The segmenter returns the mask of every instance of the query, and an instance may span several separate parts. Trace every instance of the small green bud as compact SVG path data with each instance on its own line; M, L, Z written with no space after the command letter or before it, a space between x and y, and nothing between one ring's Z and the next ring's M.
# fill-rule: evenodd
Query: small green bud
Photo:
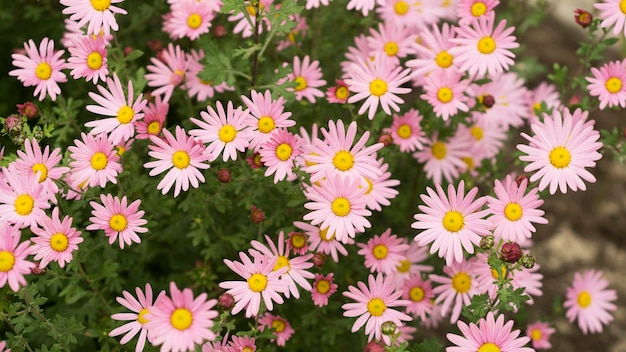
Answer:
M482 237L480 241L480 248L487 250L491 249L494 245L494 236L492 235L487 235L489 236Z
M532 269L534 267L535 263L536 262L534 257L532 255L528 254L523 254L519 261L519 262L522 266L528 269Z
M397 327L397 326L394 322L390 321L387 321L382 324L381 329L382 334L389 336L393 336L395 334Z

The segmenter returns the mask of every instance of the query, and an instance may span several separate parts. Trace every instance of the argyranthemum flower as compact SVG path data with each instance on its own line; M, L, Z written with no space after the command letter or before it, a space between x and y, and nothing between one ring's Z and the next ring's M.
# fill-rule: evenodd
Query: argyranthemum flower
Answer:
M428 186L427 191L428 195L422 193L420 197L425 204L417 206L421 213L415 214L416 221L410 227L417 229L424 230L415 236L415 240L422 245L432 244L430 254L437 252L439 257L446 259L446 265L450 265L455 262L460 263L465 261L463 249L470 254L474 254L474 246L478 246L482 236L488 235L492 224L488 221L483 219L490 211L481 209L486 201L484 197L474 199L478 192L478 188L474 187L465 195L463 179L456 190L452 184L448 184L447 197L441 185L436 184L436 192Z
M347 303L341 306L346 317L359 317L354 324L351 330L353 333L357 331L365 324L365 332L368 336L368 341L383 339L387 345L390 343L389 335L382 335L381 327L383 323L390 321L399 326L405 325L401 321L410 321L413 319L406 314L394 309L394 307L404 307L408 305L408 301L400 299L403 291L395 291L395 286L390 278L378 273L375 278L371 273L368 277L368 286L362 282L357 282L358 288L354 286L349 286L347 291L341 292L344 296L357 302L355 303Z
M400 65L400 59L414 53L413 45L417 39L417 35L409 28L400 26L393 22L387 23L379 23L378 31L370 27L370 37L368 37L368 44L371 50L370 56L374 56L378 53L385 55L396 65Z
M493 312L489 312L486 317L479 320L478 324L470 323L469 326L463 321L459 321L457 325L463 336L449 333L445 336L456 346L446 348L446 352L465 352L488 351L493 352L497 351L516 352L534 352L534 348L524 347L530 340L528 337L518 337L521 331L517 330L512 330L514 321L510 320L504 323L504 315L500 315L495 319Z
M116 297L117 302L126 308L132 311L132 313L116 313L111 316L112 319L122 321L130 321L123 325L112 330L108 336L115 337L123 334L127 334L119 341L122 345L128 342L139 333L136 345L135 352L142 352L148 335L148 330L145 325L148 321L146 318L153 306L159 302L165 295L165 291L161 291L153 303L153 292L150 283L146 283L144 292L137 286L135 290L137 298L133 297L132 294L124 290L122 293L124 297Z
M389 199L393 199L398 195L399 191L391 187L397 186L400 184L400 180L390 179L391 174L388 170L389 164L384 163L384 158L379 158L377 165L383 175L375 179L370 179L366 177L362 177L365 181L363 187L368 187L365 193L366 201L366 207L371 210L382 211L382 206L387 206L391 204Z
M246 336L239 337L232 335L231 338L231 342L229 343L229 347L235 348L234 352L239 352L237 351L246 352L255 352L256 350L255 338Z
M295 332L294 330L286 319L282 317L277 315L273 315L269 313L265 313L264 315L259 318L259 330L262 331L266 328L271 328L275 329L274 333L277 338L276 342L278 346L284 346L286 342L291 336ZM273 338L270 342L274 342Z
M128 80L128 98L125 98L125 94L117 74L113 74L113 79L107 77L107 86L108 90L101 86L97 86L100 95L90 91L89 95L98 105L88 105L86 109L95 114L112 117L87 122L84 126L94 128L88 133L93 135L105 133L109 133L109 139L112 144L117 144L120 142L129 140L135 134L134 122L143 118L145 114L141 111L147 105L147 100L143 99L143 94L140 94L133 103L133 88L132 81Z
M421 264L429 257L428 251L428 247L424 246L420 246L418 242L414 241L410 241L408 249L403 252L405 259L401 260L395 271L391 275L394 279L397 289L401 289L404 283L411 275L415 274L420 275L424 273L433 271L433 267L430 265ZM402 238L406 243L407 239Z
M454 57L447 51L455 45L449 40L455 37L455 33L456 27L452 26L444 22L440 30L437 25L433 25L431 29L425 29L421 31L419 35L420 41L414 44L417 55L417 59L411 59L406 62L406 66L413 69L411 73L411 77L416 80L421 79L433 72L439 70L453 70L458 71L458 66L454 62Z
M51 194L55 194L60 190L54 181L60 179L64 174L70 170L68 167L57 166L62 158L60 148L56 148L50 153L49 146L45 146L43 152L40 146L36 139L27 138L24 143L24 151L17 150L18 158L14 163L23 170L29 170L30 173L39 175L38 182L43 184L47 192Z
M403 293L402 298L410 302L405 311L415 317L419 317L423 321L427 320L426 316L432 314L434 305L433 306L434 296L431 281L422 279L420 273L413 273L405 280L402 287Z
M49 94L53 102L56 100L56 96L60 94L61 90L57 83L62 83L67 81L66 75L62 71L66 67L65 60L60 57L65 52L62 50L54 52L54 41L46 37L41 42L38 49L33 40L29 40L24 46L27 56L20 54L12 54L13 59L12 64L19 68L9 72L9 76L16 76L23 83L25 87L36 86L34 96L39 95L38 99L41 101Z
M388 0L376 7L377 14L382 18L385 23L395 23L398 25L416 30L420 30L427 26L437 22L441 18L442 10L438 5L436 0L428 0L416 2L401 0Z
M322 307L328 305L328 299L330 295L336 292L338 285L334 283L333 277L334 273L330 273L326 275L319 274L315 274L315 280L312 286L311 292L313 301L316 306Z
M178 1L171 9L171 15L164 26L164 30L174 39L179 39L187 37L191 40L196 40L201 34L208 33L211 26L211 22L221 7L221 1Z
M84 77L87 81L91 81L96 85L98 80L105 81L108 74L107 53L105 38L102 36L82 36L73 40L72 46L68 49L71 55L68 60L67 68L72 70L70 73L75 80Z
M122 170L119 157L114 149L114 145L109 140L106 134L100 134L96 136L81 133L82 140L74 139L74 145L69 147L71 161L69 165L72 168L71 173L75 184L87 184L91 187L98 185L103 188L105 187L107 182L117 183L117 176Z
M461 72L454 70L437 70L432 72L426 77L424 87L425 93L419 96L428 102L432 107L437 117L441 117L445 121L457 114L459 110L465 112L470 111L467 103L469 99L464 94L467 90L469 86L469 81L461 79L463 75Z
M163 101L160 96L156 96L154 103L149 102L143 110L145 115L143 119L135 122L136 134L134 139L148 139L152 136L159 136L165 125L165 121L169 110L169 104Z
M525 98L528 108L528 119L531 124L540 120L537 111L542 109L542 102L549 111L560 107L562 104L560 100L560 95L555 85L545 82L541 82L536 88L528 91Z
M216 335L210 330L214 323L212 320L218 316L218 312L212 309L217 303L216 299L207 300L207 294L203 293L194 298L192 290L188 287L180 291L174 282L170 282L170 296L165 295L155 303L146 315L147 321L145 325L149 332L151 343L155 346L161 345L161 352L195 351L195 345L207 340L214 340Z
M288 250L293 250L294 254L299 255L305 255L308 251L307 234L300 232L288 232L288 238L285 240Z
M94 210L90 213L94 216L89 218L91 224L86 227L87 230L104 230L107 237L109 237L109 244L114 244L119 234L119 244L121 249L124 249L125 244L140 243L142 239L136 234L149 232L147 228L141 227L148 222L142 216L146 213L142 210L138 210L141 200L136 200L129 205L126 195L121 200L116 196L100 194L102 205L92 201L90 204Z
M391 235L391 229L389 228L379 236L376 235L365 244L361 243L356 243L359 248L358 254L365 256L365 265L372 273L377 272L387 275L395 271L397 267L401 264L401 261L406 259L404 252L410 247L404 240L404 238L398 238L397 235Z
M555 111L550 115L544 114L544 121L532 124L531 128L535 135L531 137L525 133L520 134L529 141L529 145L518 144L516 148L527 155L520 156L520 160L530 162L524 169L525 172L535 172L530 178L530 183L540 180L538 188L540 192L549 186L549 194L554 194L558 188L562 193L566 193L569 187L572 191L586 190L586 186L583 180L592 183L596 181L595 177L585 168L590 167L595 167L596 162L603 156L597 151L602 147L602 143L598 141L600 137L599 132L593 129L593 123L585 122L588 112L576 109L572 115L568 109L564 109L562 115L560 111Z
M50 208L50 200L54 195L49 194L41 183L39 183L35 175L22 171L14 164L10 164L8 168L3 167L0 176L0 209L0 222L6 222L14 225L19 228L31 227L39 223L42 219L46 217L45 210Z
M614 319L610 312L616 311L617 307L613 302L617 300L617 295L616 290L607 288L610 282L604 278L601 271L592 270L588 270L582 273L578 272L574 274L574 280L571 286L567 288L566 299L563 306L567 309L566 316L571 324L578 320L578 325L584 334L591 333L602 333L603 327Z
M457 14L459 18L459 24L465 24L470 23L472 19L477 18L488 15L493 13L494 8L501 2L498 0L460 0L457 6Z
M73 258L73 251L78 250L78 245L85 240L81 237L81 232L72 227L72 218L66 215L61 222L59 214L59 208L55 207L52 212L52 216L41 218L41 228L35 226L31 226L31 231L37 236L30 238L34 244L32 249L34 256L34 260L40 260L39 267L43 268L53 261L57 262L61 268L64 268L65 264L71 262Z
M249 148L257 151L263 143L269 140L272 132L277 128L286 128L296 125L295 121L289 119L293 113L284 111L284 105L285 101L284 97L280 97L276 100L272 100L271 93L268 89L263 93L258 93L252 89L251 94L251 99L246 96L241 96L241 99L250 111L250 117L247 122L249 126L254 133L254 136L250 142Z
M474 258L460 262L454 262L450 265L444 266L443 269L445 276L430 274L429 277L432 281L439 284L433 291L436 296L435 305L441 304L441 316L445 316L450 313L450 319L451 323L455 323L459 318L463 306L468 306L473 296L478 293Z
M613 34L617 35L621 33L626 37L626 3L620 0L604 0L600 3L595 3L594 7L601 11L598 17L602 20L600 24L600 28L606 28L613 27Z
M298 85L294 88L288 88L288 90L295 92L296 98L299 101L305 98L311 103L315 103L315 97L319 98L324 97L324 93L317 88L325 85L326 81L322 79L322 73L317 60L311 62L310 58L307 54L301 62L298 56L294 56L293 68L293 72L288 75L289 81L295 81Z
M148 73L145 75L148 87L157 87L151 94L154 96L163 94L163 101L167 103L171 97L175 88L183 82L187 74L187 68L188 62L184 53L179 45L175 46L170 42L166 51L165 48L157 58L151 58L152 65L147 66Z
M274 184L285 179L292 180L297 178L293 171L295 157L302 154L302 146L304 142L298 135L294 135L286 130L281 128L273 131L269 140L262 144L259 150L261 157L261 161L267 168L264 175L267 177L274 175Z
M417 109L411 109L403 115L393 115L393 121L391 127L384 130L391 135L393 144L397 145L401 152L412 152L423 149L423 145L426 141L425 134L420 124L423 118Z
M441 184L444 177L447 182L451 182L458 177L460 171L465 171L467 166L462 159L469 155L469 141L459 138L451 138L448 140L439 139L436 133L432 138L426 141L423 149L416 152L412 155L421 163L425 163L424 168L427 178L432 180L436 184Z
M550 349L553 347L549 341L550 336L557 330L549 325L551 324L544 322L538 321L527 325L526 335L531 338L532 347L536 349Z
M328 88L326 92L326 96L329 103L336 103L345 104L347 100L351 93L346 83L342 80L337 79L336 81L337 85Z
M412 89L400 87L411 78L409 77L410 69L404 69L396 64L384 54L377 53L373 61L368 59L366 60L359 59L358 63L354 63L349 67L350 77L345 80L350 90L355 93L348 99L348 103L354 103L366 99L357 114L362 114L368 109L368 117L371 121L374 117L379 105L387 115L391 115L391 109L397 113L400 109L398 105L404 103L404 100L398 97L397 94L408 94Z
M23 274L30 274L32 269L37 265L25 259L34 251L29 240L20 243L20 232L18 227L10 225L7 221L0 221L0 287L4 287L7 283L13 292L17 292L21 287L27 284Z
M298 228L306 232L310 242L310 251L321 253L325 255L330 255L335 262L338 262L339 254L346 256L349 254L343 245L343 243L338 241L334 233L328 234L328 228L322 230L318 227L304 222L296 221L292 224ZM348 237L346 244L349 245L354 244L354 240L349 238Z
M82 27L88 23L87 35L98 35L102 32L107 35L111 34L111 30L115 31L119 28L113 14L127 14L126 10L113 5L125 1L123 0L94 0L90 1L78 0L60 0L60 3L66 7L61 13L71 15L70 19L78 22L77 26Z
M457 37L449 40L457 45L449 50L449 53L454 56L456 62L462 71L466 71L472 76L477 74L482 76L486 73L495 74L508 70L509 66L514 64L513 58L516 56L509 50L519 47L515 37L511 35L514 31L514 27L505 28L507 24L506 20L501 20L494 29L495 15L493 12L488 15L472 19L469 25L462 25L457 30Z
M150 140L155 144L147 146L150 148L149 156L159 159L144 164L144 168L153 168L148 175L155 176L169 170L163 179L157 184L157 189L162 191L165 195L174 185L174 197L177 197L181 191L188 191L190 183L193 188L199 187L199 182L205 182L205 178L198 169L207 169L211 166L206 163L211 157L205 150L204 146L193 138L187 135L182 127L176 125L175 138L173 134L164 128L163 133L165 140L163 140L157 136L150 136Z
M626 60L614 61L604 65L599 68L591 67L591 72L594 76L585 78L590 83L586 86L591 96L597 96L600 102L599 108L602 110L607 107L619 106L623 108L626 107Z

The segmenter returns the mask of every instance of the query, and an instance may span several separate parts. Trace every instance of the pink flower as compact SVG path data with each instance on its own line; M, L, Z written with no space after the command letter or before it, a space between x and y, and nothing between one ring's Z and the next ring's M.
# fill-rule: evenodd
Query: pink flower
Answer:
M221 1L193 1L187 0L178 2L172 6L171 16L164 29L174 39L180 39L186 37L192 40L198 39L201 34L208 33L211 26L211 22L215 16L216 12L221 8Z
M385 55L396 65L400 65L400 58L406 58L408 54L413 54L414 52L413 45L418 37L407 27L399 26L393 22L388 23L379 23L378 30L377 32L374 28L370 28L370 37L368 37L368 44L371 50L369 56L374 56L378 53Z
M98 35L102 32L106 35L110 34L111 30L118 31L118 25L113 14L128 14L125 10L111 4L121 3L125 0L107 0L105 1L99 0L87 2L83 0L60 0L60 3L66 7L61 13L71 15L70 19L78 22L77 26L82 27L88 23L87 35Z
M207 294L203 293L194 298L191 288L179 290L174 282L170 282L170 294L171 298L165 295L158 299L146 315L147 321L145 325L149 332L149 339L154 346L162 345L161 352L195 351L195 345L200 344L205 340L215 340L215 334L210 330L214 323L212 320L218 316L218 312L212 309L217 303L216 299L207 300Z
M439 21L444 13L439 0L425 0L416 2L401 0L388 0L381 3L376 7L377 14L382 18L385 23L394 23L400 26L416 30L420 30Z
M274 174L274 184L285 179L292 180L296 178L296 174L293 173L294 161L296 156L302 154L302 146L304 142L296 135L294 135L286 130L281 128L273 131L269 140L262 144L259 150L261 157L261 161L267 168L264 175L268 177Z
M326 96L329 103L336 103L345 104L347 100L351 93L347 84L342 80L336 80L337 85L328 88L326 92Z
M460 320L457 325L463 336L449 333L445 336L456 346L446 348L446 352L464 352L487 351L526 352L534 352L533 348L523 347L531 340L527 337L518 337L521 331L517 330L512 330L514 321L510 320L504 323L504 315L499 315L496 321L493 313L489 312L486 317L479 320L477 324L471 323L468 325Z
M152 65L147 66L148 73L145 75L148 87L159 87L152 92L152 96L164 94L163 101L167 103L171 97L175 88L183 82L187 74L187 67L188 63L182 50L178 44L175 48L173 43L169 43L167 50L163 50L159 58L151 58ZM165 61L164 63L160 59Z
M405 280L402 287L403 293L402 298L410 302L405 309L407 313L420 318L422 322L427 320L427 315L433 314L433 305L434 295L431 282L430 280L422 280L420 273L413 273Z
M276 342L278 346L284 346L286 342L291 336L295 332L294 330L286 319L280 316L276 315L276 316L269 313L265 313L264 315L259 318L259 330L264 332L265 328L271 329L275 329L274 332L277 338ZM272 339L271 342L276 341Z
M3 167L0 174L0 180L4 179L0 184L0 222L6 222L14 225L18 228L32 227L38 224L46 217L45 210L50 208L49 200L54 196L47 193L42 184L38 183L36 176L22 171L14 164L10 164L9 168Z
M239 337L234 335L230 337L232 341L229 344L230 347L234 348L234 352L255 352L256 350L255 338L250 337L246 336Z
M364 16L368 16L369 11L374 9L377 4L380 4L385 2L381 0L350 0L348 4L347 5L347 10L352 10L361 11L363 15Z
M449 40L455 37L456 27L452 26L444 22L440 30L436 23L431 29L425 28L419 33L420 42L414 44L417 56L417 58L406 61L406 66L412 69L411 78L415 80L419 80L429 75L434 71L445 70L449 70L458 71L458 66L454 62L454 58L448 51L456 45Z
M542 102L548 110L547 112L560 107L562 104L560 100L560 96L555 85L546 82L542 82L534 89L527 92L526 100L529 111L527 114L529 121L531 124L539 121L539 117L536 111L542 109ZM588 81L591 78L587 78Z
M467 167L463 160L464 157L469 156L469 141L465 139L454 137L447 140L439 139L436 132L431 139L426 141L424 149L416 152L412 155L421 163L425 163L424 168L427 178L432 180L436 184L442 184L442 177L449 183L459 176L459 171L464 171Z
M121 249L124 249L124 245L130 245L133 243L141 243L141 238L136 234L149 232L147 228L143 227L147 222L142 216L146 213L142 210L138 210L141 200L136 200L128 205L126 196L123 196L121 200L117 197L101 194L100 197L102 205L93 201L89 203L93 207L92 215L94 216L89 218L91 224L87 226L86 230L104 230L107 237L109 237L109 245L117 240L118 234L120 238L119 243Z
M28 43L24 43L24 47L27 56L20 54L12 54L13 59L12 64L19 68L9 72L9 76L16 76L23 83L25 87L36 86L34 96L39 95L38 99L42 101L48 93L53 101L56 101L56 96L60 94L61 90L58 83L62 83L67 81L66 75L62 71L66 66L65 60L61 58L64 52L63 50L54 52L54 41L45 37L40 44L39 50L33 40L29 40Z
M247 122L250 129L254 132L254 136L250 142L249 148L258 151L261 145L270 139L271 133L277 128L287 128L296 125L295 121L291 120L292 113L284 111L285 98L280 97L276 100L272 100L271 93L268 89L263 93L258 93L253 89L250 94L251 99L246 96L241 96L241 99L250 111L250 117Z
M398 266L400 266L402 260L405 260L404 252L409 249L409 245L405 243L404 238L398 238L397 235L391 235L391 229L389 228L379 236L376 235L372 238L368 240L367 244L357 243L359 249L358 254L365 256L365 265L372 273L377 272L388 275L395 271Z
M75 80L85 77L87 81L91 81L96 85L98 80L105 81L108 74L107 53L105 38L102 36L82 36L73 40L72 45L68 50L72 56L68 60L67 68L72 70L70 73Z
M230 87L224 82L217 84L209 81L205 81L199 78L198 75L203 69L204 65L200 64L200 60L204 58L206 54L201 50L197 51L192 49L190 54L187 55L188 64L186 78L183 88L187 90L189 97L196 97L197 101L203 102L213 97L217 91L217 93L221 93L225 91L233 91L235 87Z
M322 307L328 305L328 299L332 294L336 292L338 285L334 283L333 277L334 273L330 273L326 275L319 274L315 274L315 280L312 286L311 292L313 301L316 306Z
M300 232L288 232L288 238L285 240L288 250L293 250L294 254L299 255L305 255L308 251L307 234Z
M475 267L475 260L467 260L460 262L454 262L442 268L446 276L430 274L430 280L441 285L434 288L433 292L436 296L435 305L441 304L441 316L445 316L449 313L451 313L450 323L455 323L459 318L463 306L468 306L473 296L479 293L477 286Z
M266 29L270 28L270 22L266 15L257 16L257 8L262 12L267 12L264 7L270 6L273 2L273 0L262 0L258 2L246 1L243 3L246 5L245 10L248 14L247 15L240 11L235 14L228 17L228 22L237 22L233 30L233 34L242 33L242 38L252 37L255 27L258 28L260 35ZM260 21L258 27L257 26L256 21Z
M136 133L135 139L148 139L152 136L159 136L165 125L165 121L169 110L169 104L163 101L161 97L157 96L154 103L150 102L144 107L143 111L145 115L143 119L134 122L137 134Z
M586 86L591 96L597 96L600 101L599 109L603 110L607 107L619 106L623 108L626 107L626 80L626 60L621 61L614 61L604 65L599 68L591 67L591 72L594 76L585 78L590 83Z
M337 240L334 233L328 234L328 229L326 228L322 230L318 227L304 222L296 221L293 224L298 228L306 232L310 242L310 251L314 252L316 251L322 254L331 256L336 263L339 259L339 254L347 257L348 252L340 241ZM349 245L354 244L354 240L348 238L346 244Z
M370 51L367 38L363 33L354 38L355 46L348 46L345 56L346 60L341 62L340 64L342 68L342 77L344 80L351 77L350 71L352 65L358 63L362 60L365 61L370 60L369 53Z
M391 188L400 185L400 180L390 179L391 175L388 171L389 165L385 163L383 158L379 158L377 165L382 173L382 175L375 179L370 179L366 177L363 177L365 183L363 187L367 186L367 189L365 193L366 201L366 207L371 210L382 211L382 206L386 206L391 205L390 200L395 198L399 194L398 190Z
M613 34L616 35L623 33L626 37L626 4L619 0L604 0L600 3L596 3L592 6L601 11L599 18L601 19L600 28L608 28L613 27Z
M472 19L482 17L494 13L494 8L501 2L498 0L460 0L457 6L457 14L459 18L459 22L461 25L470 23Z
M421 275L421 274L433 271L433 266L422 264L429 258L428 247L424 246L420 246L418 242L414 241L410 241L408 249L402 253L405 259L401 260L395 271L390 274L394 279L397 289L401 289L410 276L414 274ZM402 239L406 242L406 238Z
M545 322L538 321L527 325L526 335L530 338L532 343L532 347L536 349L550 349L553 347L549 341L550 336L555 332L556 332L555 328L551 327L549 323Z
M24 144L24 151L17 149L17 154L19 158L15 160L16 165L23 170L33 174L39 174L38 182L42 184L48 193L52 195L58 193L59 189L55 181L60 180L64 174L70 170L68 167L58 166L62 158L60 148L56 148L50 153L49 146L45 146L43 153L37 140L28 138Z
M32 250L34 255L34 260L40 260L39 267L43 268L53 261L57 262L61 268L64 268L66 262L68 263L72 261L74 251L78 250L78 245L85 240L81 237L81 232L72 227L72 218L66 215L61 222L59 214L59 208L55 207L52 212L52 217L44 217L41 221L41 228L35 226L31 227L31 231L38 236L30 238L34 244Z
M122 170L119 157L114 149L114 145L109 140L106 134L100 134L96 136L81 133L82 140L74 139L74 146L69 146L68 149L71 153L70 158L74 160L70 162L72 177L76 185L83 184L87 184L91 187L98 185L103 188L105 187L107 182L117 183L117 176Z
M574 274L574 280L571 286L567 288L566 299L563 306L567 309L566 316L571 324L578 320L578 325L585 335L589 332L594 333L602 333L603 327L614 319L610 312L616 311L617 307L613 302L617 300L617 294L615 289L607 289L609 282L602 276L602 272L594 270L589 270L582 273L578 272Z
M311 62L310 58L307 54L301 62L298 56L294 56L293 68L293 72L288 75L288 79L297 83L296 88L288 88L289 91L294 91L296 96L296 100L299 101L305 98L312 104L315 103L315 97L319 98L324 97L324 93L320 90L318 88L325 85L326 81L322 79L322 73L317 60Z
M528 117L528 108L526 104L526 97L528 90L524 87L525 81L512 72L502 73L503 74L492 75L488 77L491 81L483 85L471 84L469 91L471 96L476 98L476 104L472 107L476 108L484 114L483 122L487 125L500 127L508 130L511 126L518 128L524 124L524 119ZM490 103L487 99L492 99Z
M426 141L425 134L420 124L423 118L417 109L411 109L403 115L393 115L393 121L391 127L385 129L386 132L391 134L393 144L398 145L401 152L412 152L423 149L423 145Z
M30 246L31 242L27 240L20 243L20 232L18 227L14 227L5 221L0 221L0 287L4 287L8 283L12 291L17 292L21 287L27 284L23 274L30 274L32 269L37 265L25 259L33 252L33 248Z
M437 70L430 73L426 80L424 87L425 93L419 96L433 106L432 107L437 117L441 117L446 122L451 116L455 116L459 110L465 112L470 111L467 104L468 98L463 94L468 90L469 84L469 80L461 80L463 73L453 70Z

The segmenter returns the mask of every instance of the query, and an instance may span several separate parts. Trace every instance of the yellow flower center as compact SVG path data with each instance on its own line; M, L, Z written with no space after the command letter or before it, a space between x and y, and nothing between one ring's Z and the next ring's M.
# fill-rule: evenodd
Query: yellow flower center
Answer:
M87 65L90 69L95 70L96 70L100 69L103 63L103 59L101 54L98 52L93 52L88 55L87 60Z
M453 276L452 280L452 285L455 291L462 294L467 292L470 290L471 286L471 279L469 275L463 272L458 273Z
M67 236L63 233L57 232L59 233L56 233L51 237L49 242L52 249L57 252L62 252L66 250L69 244L69 242Z
M250 289L254 292L260 292L264 291L267 285L267 277L262 274L254 273L247 281Z
M276 149L276 155L279 160L283 161L287 161L290 157L292 153L292 148L289 144L285 143L281 143Z
M330 236L328 236L328 228L321 230L320 231L320 238L324 241L328 242L333 241L335 237L335 233L334 233Z
M466 165L468 170L473 170L474 166L474 160L473 158L468 156L469 157L462 157L461 159Z
M37 173L38 172L40 173L39 182L40 183L46 180L47 178L48 170L46 166L42 163L36 163L38 164L34 164L32 167L33 172Z
M368 187L365 193L366 195L370 194L373 189L373 183L368 178L364 177L365 180L368 186ZM361 188L361 186L358 187Z
M552 165L557 168L563 168L568 166L571 160L571 155L569 151L563 147L556 147L551 151L549 155L549 159Z
M410 299L414 302L420 302L424 299L424 295L425 295L424 291L421 287L417 286L410 289L409 295Z
M397 53L399 49L397 43L393 42L387 42L384 47L384 49L385 53L389 56L395 56Z
M242 350L242 352L254 352L254 350L252 348L248 347L244 347Z
M620 9L622 13L626 14L626 0L622 0L620 3Z
M447 231L452 232L457 232L463 228L464 224L464 217L460 212L452 210L447 212L444 216L442 222L443 226Z
M116 153L118 156L122 156L123 154L126 150L125 146L119 145L115 147L116 149Z
M612 93L613 94L620 92L622 89L622 80L616 77L611 77L605 82L605 86L608 92Z
M436 159L440 160L444 159L447 153L447 150L446 145L442 142L438 141L432 144L431 151L433 155Z
M492 343L489 342L484 344L479 348L477 352L501 352L501 350L496 344Z
M397 267L397 271L401 273L406 273L410 270L411 264L412 263L408 260L406 259L400 261L400 265Z
M377 298L373 298L368 302L367 307L367 308L369 312L372 316L378 317L382 315L386 309L386 306L382 299Z
M350 203L346 198L342 197L337 197L331 204L331 208L334 214L340 217L341 217L345 216L349 214L351 209Z
M533 341L539 341L542 337L542 335L541 330L537 329L533 329L531 332L530 336Z
M341 85L343 86L340 86L336 89L335 94L336 98L340 100L344 100L348 97L349 93L349 89L345 86Z
M273 118L268 116L262 116L258 121L258 130L263 133L269 133L275 128L275 124Z
M304 235L300 233L295 233L297 234L292 235L290 239L291 243L294 248L302 248L304 247L306 243L306 239Z
M495 41L492 37L488 36L481 38L478 42L477 47L478 51L483 54L490 54L495 51L496 47L496 45Z
M93 169L98 171L102 170L107 167L108 161L107 157L104 153L100 152L96 152L91 158L90 162Z
M289 262L289 260L284 256L278 256L278 260L276 262L275 266L273 267L273 271L277 271L285 267L287 267L288 268L287 272L288 272L290 267Z
M190 157L188 153L184 151L180 150L174 153L172 157L172 164L179 169L185 169L190 163Z
M474 137L476 141L479 141L483 139L484 133L483 129L477 126L472 126L470 130L470 134Z
M447 87L443 87L438 90L437 95L438 100L443 103L447 103L450 102L453 98L453 93L451 89Z
M478 17L483 15L486 13L487 9L487 7L483 2L479 1L477 2L475 2L471 7L471 13L474 17Z
M296 88L295 86L295 91L301 91L307 88L307 83L306 79L300 76L296 77L295 81L297 84Z
M202 18L199 14L195 13L192 13L187 19L187 24L189 28L196 29L200 27L202 23Z
M155 135L159 134L161 130L161 124L157 121L153 121L148 124L147 129L148 134Z
M505 206L504 213L506 218L511 221L515 221L519 220L522 216L523 214L521 206L517 203L515 203L511 202Z
M455 58L446 51L442 51L436 56L435 61L438 66L442 68L446 68L450 67L453 63L453 59Z
M326 294L330 289L330 283L329 281L324 279L321 279L317 282L316 287L317 291L321 294Z
M109 224L111 228L112 229L117 232L121 232L127 228L127 221L126 217L121 214L114 214L110 219Z
M406 124L403 124L399 126L397 130L397 133L400 138L407 139L411 137L412 133L412 129L410 125Z
M382 80L377 78L370 82L369 88L372 95L379 97L383 95L387 92L388 87L386 82Z
M372 253L375 258L379 260L385 259L387 257L388 253L388 248L384 245L380 244L378 245L377 245L372 249Z
M137 318L137 322L138 322L143 325L144 324L148 322L148 321L145 317L145 315L149 313L148 309L144 308L140 310L140 311Z
M12 252L6 251L0 251L0 272L6 272L10 271L13 267L15 262L15 258Z
M14 203L14 205L16 213L22 216L26 216L29 215L32 211L34 207L34 198L27 194L22 194L17 197Z
M337 152L333 159L333 164L337 169L341 171L345 171L349 170L353 167L354 163L354 158L352 154L350 152L346 151L341 151Z
M394 4L394 10L396 14L400 15L404 15L408 12L409 8L409 6L406 2L402 1L399 1Z
M583 308L585 308L589 306L592 302L592 298L589 292L587 291L581 291L578 296L577 301L578 305Z
M104 11L108 9L111 3L111 0L90 0L92 6L95 10L100 11Z
M120 123L122 124L126 124L130 123L135 113L129 106L125 105L118 110L117 118Z
M51 66L47 63L45 62L41 62L36 68L35 73L37 77L38 78L42 80L47 80L51 77L52 71Z
M170 322L173 327L178 330L181 331L188 329L192 325L193 317L192 312L185 308L177 308L172 314L170 318Z
M226 143L230 142L234 140L237 134L237 132L234 128L233 126L227 124L220 128L218 132L218 136L221 141L225 143Z
M285 322L279 319L276 319L272 321L271 325L275 330L275 332L279 333L285 330L286 326Z

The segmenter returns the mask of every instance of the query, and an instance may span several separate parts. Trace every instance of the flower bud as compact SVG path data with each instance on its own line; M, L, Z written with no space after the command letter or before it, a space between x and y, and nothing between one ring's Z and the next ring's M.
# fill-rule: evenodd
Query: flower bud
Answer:
M313 262L316 268L321 268L321 266L325 263L326 257L323 253L319 252L318 252L316 253L315 253L312 259Z
M491 108L496 103L495 98L493 95L486 95L482 97L482 104L487 108Z
M379 343L375 341L370 341L365 347L363 351L364 352L383 352L385 351L385 347Z
M393 141L391 134L387 133L385 133L380 136L378 140L378 143L384 143L382 144L386 147L390 145Z
M520 187L523 180L528 180L528 178L526 174L522 174L518 176L515 179L517 186Z
M394 335L397 329L397 325L394 322L390 321L385 321L381 326L381 331L383 335L392 336Z
M251 213L251 221L256 224L258 224L262 223L265 219L265 215L263 211L253 205L252 204Z
M35 267L31 268L31 274L36 275L40 275L44 273L45 269L40 267L40 263L34 263L36 264Z
M150 49L151 50L155 52L159 52L163 47L163 43L161 40L154 38L156 39L152 39L147 42L147 45Z
M124 49L124 55L127 56L134 50L133 47L129 46L126 46Z
M219 38L224 37L227 33L226 28L222 25L217 24L213 29L213 33L215 37Z
M591 23L593 19L593 17L591 13L585 10L581 9L577 9L573 12L575 13L574 18L577 24L584 28L588 27Z
M12 114L5 119L4 126L6 131L10 134L19 134L22 130L23 126L22 119L19 115Z
M218 180L223 183L228 183L231 179L231 171L228 169L223 168L219 170L218 169L217 176Z
M500 259L506 262L511 263L515 263L520 259L522 255L522 251L520 245L517 243L509 241L503 244L500 250Z
M225 293L218 297L218 306L222 308L223 310L228 311L233 307L235 302L234 298L231 294Z
M33 136L37 141L41 141L44 137L44 132L40 128L36 128L38 127L37 125L33 132Z
M520 259L520 263L524 268L531 269L534 267L535 263L536 262L534 257L532 255L528 254L524 254Z
M27 119L31 119L37 117L39 112L37 108L34 103L30 102L26 102L23 104L18 104L16 105L18 109L18 113L27 117Z
M487 235L489 236L482 237L480 241L480 248L487 250L492 248L494 244L495 240L493 235Z

